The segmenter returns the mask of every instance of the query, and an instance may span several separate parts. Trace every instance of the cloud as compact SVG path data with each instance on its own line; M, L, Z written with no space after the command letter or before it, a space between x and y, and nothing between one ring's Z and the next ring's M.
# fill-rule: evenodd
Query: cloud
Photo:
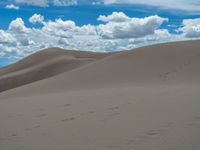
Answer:
M16 41L16 40L13 36L12 34L8 33L3 30L0 30L0 44L2 44L13 45Z
M14 0L17 2L15 3L20 3L29 5L43 7L47 7L48 5L48 0Z
M5 6L6 9L10 9L19 10L20 9L19 6L16 6L12 4L8 5Z
M174 34L170 33L167 29L161 29L160 26L163 22L168 20L167 18L163 18L158 16L151 16L143 18L132 18L126 15L122 12L113 12L112 14L107 16L101 15L96 19L103 22L98 25L93 25L89 24L78 26L74 21L70 20L65 20L58 18L59 19L45 21L43 17L39 14L35 14L28 19L32 23L41 23L41 26L35 28L27 27L24 22L23 18L17 18L11 22L7 30L0 30L0 58L5 57L15 57L15 60L22 58L35 52L41 49L52 47L59 47L67 49L86 50L105 52L115 51L134 48L139 47L146 45L165 42L181 40L186 39L190 39L188 36L188 32L187 28L195 27L199 25L199 19L187 20L183 20L183 26L180 30L181 33Z
M65 38L71 38L73 34L73 30L74 30L76 26L75 22L74 22L70 20L64 21L61 19L55 19L57 20L53 21L44 22L44 26L42 27L42 31L46 32L46 33L51 35L53 36L57 36Z
M52 35L57 36L64 38L71 38L75 35L96 35L96 27L90 24L81 26L81 27L76 25L74 21L68 20L65 21L61 19L56 19L55 21L51 21L45 22L43 24L42 31L46 32L47 33Z
M183 20L183 27L179 28L178 31L183 33L184 36L190 38L199 38L200 36L200 18L195 18L197 19L187 19Z
M67 6L76 5L79 3L75 0L53 0L53 4L56 6Z
M16 3L19 3L33 6L46 7L51 5L58 6L67 6L76 5L78 4L77 0L15 0Z
M69 41L65 38L60 38L58 41L58 45L67 46L69 45Z
M122 22L129 21L132 19L127 16L122 12L113 12L112 14L107 16L102 15L101 14L97 20L99 21L106 22Z
M20 33L27 32L28 29L25 27L24 22L22 19L23 18L17 18L11 22L9 26L9 30L15 32Z
M106 4L104 5L123 4L127 4L125 5L134 4L138 5L137 4L153 6L158 7L162 9L175 9L187 11L196 12L200 12L200 0L5 0L5 1L18 3L19 4L24 4L29 5L42 7L53 6L61 6L80 5L86 4L95 5L99 5Z
M38 23L42 23L44 19L44 17L42 15L38 14L34 14L33 16L29 18L29 22L34 24Z
M98 33L100 34L102 38L107 39L114 39L133 38L138 38L153 34L154 34L155 30L165 21L169 21L168 20L167 18L162 18L158 16L157 15L144 18L131 18L125 15L124 13L120 12L115 12L108 16L101 16L97 19L109 23L105 24L99 25L98 29Z
M189 11L198 11L199 13L200 9L200 0L125 0L127 1L123 0L102 0L105 2L103 3L107 5L114 4L140 4L154 6L160 7L166 9L166 8L173 9L177 9Z

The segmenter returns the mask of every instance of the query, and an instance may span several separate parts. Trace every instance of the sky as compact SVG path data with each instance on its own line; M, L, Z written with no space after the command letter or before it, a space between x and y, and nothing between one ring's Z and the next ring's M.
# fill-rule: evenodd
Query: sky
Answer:
M143 46L154 44L174 41L193 40L200 39L200 0L117 0L0 0L0 67L3 67L19 60L39 50L51 47L60 47L65 49L87 51L107 52L128 50Z

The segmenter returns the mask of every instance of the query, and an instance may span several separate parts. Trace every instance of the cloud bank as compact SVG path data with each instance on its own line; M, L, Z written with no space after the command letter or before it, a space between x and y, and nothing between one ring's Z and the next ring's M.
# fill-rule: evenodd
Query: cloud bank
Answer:
M70 20L63 20L59 18L55 20L46 20L42 15L38 14L34 14L29 18L29 22L33 24L31 28L26 26L22 18L17 18L10 22L8 29L4 30L0 29L0 57L15 57L18 59L22 58L37 51L38 50L50 47L59 47L67 49L80 50L87 50L103 52L125 50L134 48L146 45L164 42L173 41L193 39L200 39L200 18L183 20L182 26L178 29L176 35L175 33L171 33L166 29L161 28L161 26L165 21L167 24L168 18L164 18L156 15L143 18L132 18L128 16L122 12L114 12L108 16L100 15L97 19L101 23L98 25L93 25L89 24L81 26L78 26L74 21ZM37 24L40 24L40 27L37 27Z
M41 7L56 6L63 6L80 5L84 4L91 5L106 5L123 4L127 5L134 4L138 5L139 4L143 5L154 6L163 9L171 9L182 10L192 12L200 12L200 0L5 0L8 4L12 3L19 4L35 6Z
M160 7L164 9L177 9L189 11L198 11L199 13L200 9L200 0L103 0L103 3L107 5L116 4L140 4L154 6Z

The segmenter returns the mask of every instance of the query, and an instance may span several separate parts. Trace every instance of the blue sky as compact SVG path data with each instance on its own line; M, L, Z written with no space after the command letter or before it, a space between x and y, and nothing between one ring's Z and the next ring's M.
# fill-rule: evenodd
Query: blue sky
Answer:
M147 45L171 41L200 39L200 0L176 0L178 1L171 0L167 1L161 0L128 0L124 1L120 0L64 0L5 0L0 2L0 67L7 65L23 58L41 49L51 47L61 47L67 49L100 51L104 52L125 50Z

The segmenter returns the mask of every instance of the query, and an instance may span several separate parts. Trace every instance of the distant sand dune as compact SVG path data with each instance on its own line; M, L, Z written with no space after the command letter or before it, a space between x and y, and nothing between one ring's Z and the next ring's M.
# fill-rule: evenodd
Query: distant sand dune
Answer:
M178 42L155 45L107 55L105 54L90 54L77 52L75 60L74 52L70 52L65 55L61 57L59 53L66 53L62 51L55 52L60 56L53 59L54 55L49 54L49 50L45 51L45 55L42 59L37 60L41 53L28 57L32 60L23 61L2 70L0 72L5 77L15 77L10 81L7 79L0 79L0 84L12 88L13 82L23 86L5 91L0 94L0 149L4 150L39 150L43 149L52 150L196 150L200 149L200 84L200 41L185 41L183 42ZM29 73L28 68L32 68L38 76L33 74L28 79ZM41 75L44 79L37 82L31 83L35 77L41 79ZM55 76L50 78L46 75L53 72ZM50 57L55 65L55 67L49 64ZM20 84L25 78L27 85ZM19 78L16 74L27 75ZM96 61L88 61L88 58L94 60ZM58 58L60 63L56 64ZM58 68L55 72L54 68ZM40 71L35 71L39 68Z
M4 91L13 88L26 84L43 79L71 70L86 64L100 59L108 55L109 54L101 53L86 52L74 51L67 51L62 49L56 48L52 48L44 50L43 50L32 55L14 64L4 68L0 69L0 91Z

